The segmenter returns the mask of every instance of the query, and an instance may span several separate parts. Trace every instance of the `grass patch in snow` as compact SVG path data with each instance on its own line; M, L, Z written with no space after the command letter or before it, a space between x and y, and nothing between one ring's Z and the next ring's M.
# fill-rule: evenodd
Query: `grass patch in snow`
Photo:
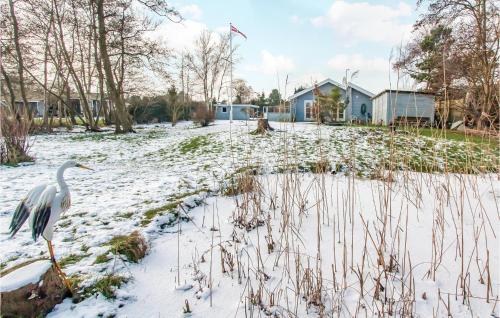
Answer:
M142 235L137 231L135 231L128 235L119 235L114 237L103 245L110 246L110 250L113 254L118 255L123 255L128 261L136 263L145 256L147 249L147 245L146 241Z
M107 253L103 253L105 254L101 254L97 256L93 264L100 264L108 262L111 259L109 258Z
M499 147L497 138L493 137L490 138L473 135L469 135L463 132L454 130L446 130L431 128L420 128L409 131L417 136L423 136L461 142L467 142L484 145L489 145L489 146L498 148Z
M171 213L176 208L179 203L178 201L170 203L169 203L160 207L148 210L144 213L144 217L141 223L142 226L146 226L157 216L162 215L166 213Z
M65 267L69 265L72 265L77 263L83 259L89 256L89 254L71 254L69 255L58 261L58 262L61 267Z
M260 166L256 165L247 165L236 169L234 174L243 173L251 171L253 174L257 174L259 169L260 169Z
M397 166L419 172L437 172L464 173L468 174L486 172L498 172L498 150L491 149L477 144L465 142L450 141L428 137L421 137L400 135L386 142L389 149L391 142L395 152L393 158Z
M68 277L66 278L68 279L70 283L73 288L74 291L79 290L81 284L83 280L83 278L81 275L75 274Z
M165 131L158 129L153 129L145 132L140 132L133 134L116 134L112 132L88 132L76 134L70 137L70 140L75 141L91 141L95 142L110 141L123 141L131 143L137 143L146 140L153 139L157 139L162 137L166 135Z
M132 212L127 212L123 213L116 215L117 218L128 219L129 219L135 214Z
M257 188L259 187L258 182L255 177L255 175L252 170L247 170L247 172L236 174L230 175L229 182L226 188L224 189L223 194L226 196L235 196L240 194L253 192Z
M60 227L65 228L71 225L72 223L71 219L67 219L67 220L62 221L57 224Z
M73 141L93 141L114 140L118 140L120 136L121 135L116 135L112 133L107 132L105 133L97 133L85 132L87 133L83 133L72 136L69 138Z
M203 192L207 192L210 191L206 188L200 188L202 189L191 191L190 191L183 193L177 194L168 199L170 201L174 201L172 200L179 201L187 197L194 195L196 195ZM183 202L178 202L179 204Z
M204 146L210 145L209 144L209 137L205 135L199 135L201 136L192 137L191 139L181 142L180 146L180 150L181 154L184 154L191 153Z
M108 159L108 155L104 153L97 152L87 156L79 155L73 155L69 158L71 159L80 162L90 162L101 163L107 160Z
M101 293L105 298L112 299L116 297L115 293L116 289L120 288L122 284L128 282L128 278L118 275L111 274L97 280L90 286L85 288L83 293L85 297L99 293Z
M500 154L499 149L483 143L466 142L459 138L454 140L416 135L412 132L399 130L394 133L381 129L352 127L350 128L336 129L331 131L330 142L324 145L324 150L332 164L341 163L348 161L352 163L349 169L353 169L356 174L361 177L369 176L380 169L405 170L430 173L435 172L463 173L472 174L498 171ZM309 144L298 149L303 153L299 156L305 156L311 159L315 159L314 152L307 151L307 147L314 150L315 145ZM422 130L426 133L431 130Z
M198 193L206 192L209 190L207 188L203 188L194 191L190 191L174 195L168 199L169 203L156 208L150 209L144 212L144 216L141 222L141 226L146 226L151 223L154 218L160 215L163 215L167 213L172 213L172 217L177 217L176 209L178 205L183 203L183 199L190 196L200 194Z
M330 171L331 170L331 166L330 162L326 159L320 159L320 160L312 162L306 162L306 166L309 170L310 171L314 173L325 173Z
M12 262L18 259L19 259L20 256L19 255L15 255L11 257L6 260L1 262L0 265L0 271L4 270L7 267L8 263ZM0 276L4 276L2 275L4 274L0 275Z

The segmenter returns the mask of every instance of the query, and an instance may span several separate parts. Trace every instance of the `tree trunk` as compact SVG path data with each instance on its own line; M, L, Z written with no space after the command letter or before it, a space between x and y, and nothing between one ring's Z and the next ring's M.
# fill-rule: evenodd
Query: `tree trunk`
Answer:
M15 102L15 95L11 80L10 81L10 76L8 75L0 61L0 68L3 76L5 80L6 85L9 92L10 106L12 113L17 113Z
M16 267L12 270L5 271L0 279L0 292L1 304L0 311L5 318L12 317L39 317L44 316L58 304L62 302L67 292L65 284L54 269L49 260L37 260L35 261L29 261Z
M15 14L15 10L13 0L9 0L10 15L11 15L13 31L13 37L17 58L17 65L19 80L19 84L21 95L23 101L25 114L31 121L32 115L30 110L29 112L29 107L28 100L26 94L24 78L24 63L20 44L19 39L19 34L17 18Z
M97 7L96 11L98 20L98 40L100 51L100 56L103 67L110 99L112 100L115 107L116 124L115 133L122 133L133 132L132 123L124 102L115 81L111 62L108 51L106 37L107 33L105 23L104 4L104 0L94 0Z
M43 122L42 126L45 131L50 132L51 130L48 120L49 108L50 108L48 96L47 92L44 88L44 107L43 118ZM46 42L44 57L44 87L47 87L48 79L48 74L47 63L48 65L47 56L47 39Z
M104 77L101 60L98 53L98 36L96 30L97 26L96 24L95 17L94 6L92 6L93 12L92 22L93 26L93 35L94 57L98 76L99 98L100 106L98 114L98 119L101 112L104 118L105 125L110 125L111 123L110 113L108 109L109 107L108 102L104 100Z
M257 129L252 133L257 134L264 134L268 132L269 131L274 131L274 127L273 129L269 124L268 119L259 118L258 120L258 124Z
M59 30L59 40L61 47L62 51L62 55L64 59L66 65L75 85L80 101L80 107L83 112L87 122L86 129L93 131L99 131L99 130L93 118L92 112L89 106L88 99L86 95L86 91L83 84L74 67L68 51L66 47L65 40L63 36L63 32L61 19L59 13L58 8L59 7L55 6L55 13Z

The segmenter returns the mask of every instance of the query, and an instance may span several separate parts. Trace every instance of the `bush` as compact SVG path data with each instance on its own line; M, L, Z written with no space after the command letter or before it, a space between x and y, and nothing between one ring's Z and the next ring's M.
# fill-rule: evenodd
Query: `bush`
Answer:
M149 98L145 97L141 99L141 98L133 96L130 100L130 106L129 111L133 118L135 122L141 124L155 122L164 122L170 120L167 112L167 105L164 99L160 97L154 98Z
M30 132L31 121L25 117L16 114L11 110L9 108L0 106L0 164L6 164L15 165L21 162L33 161L32 157L27 154L31 145L29 141L29 130Z
M187 102L179 105L180 102L173 103L172 97L161 95L151 97L143 97L133 96L128 99L129 107L129 112L135 122L140 124L162 122L170 122L174 120L173 116L175 112L175 121L186 120L190 120L191 111L198 102Z
M214 121L215 115L214 117L214 112L207 107L207 106L203 104L198 104L194 112L192 114L192 119L194 123L198 124L203 127L210 125L208 124Z

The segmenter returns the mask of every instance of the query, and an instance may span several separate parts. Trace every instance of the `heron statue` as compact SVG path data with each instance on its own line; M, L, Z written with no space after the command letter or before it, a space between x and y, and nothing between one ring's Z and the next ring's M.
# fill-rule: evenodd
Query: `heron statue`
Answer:
M72 291L70 283L61 269L55 258L52 242L54 225L60 218L62 213L66 212L70 208L71 204L69 187L64 179L64 173L66 169L75 167L85 169L94 170L71 160L61 165L57 171L57 182L59 189L53 184L42 184L35 187L21 201L18 205L13 215L9 228L11 237L16 234L28 218L32 233L32 237L36 242L40 235L47 241L51 261L68 288L70 292Z

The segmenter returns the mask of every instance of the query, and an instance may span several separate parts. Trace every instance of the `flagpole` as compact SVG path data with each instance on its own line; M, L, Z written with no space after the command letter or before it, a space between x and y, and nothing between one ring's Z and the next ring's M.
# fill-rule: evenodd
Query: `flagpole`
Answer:
M231 124L233 120L233 103L232 98L233 78L233 68L232 49L232 37L231 22L230 25L230 33L229 31L230 41L230 87L229 91L230 119Z

